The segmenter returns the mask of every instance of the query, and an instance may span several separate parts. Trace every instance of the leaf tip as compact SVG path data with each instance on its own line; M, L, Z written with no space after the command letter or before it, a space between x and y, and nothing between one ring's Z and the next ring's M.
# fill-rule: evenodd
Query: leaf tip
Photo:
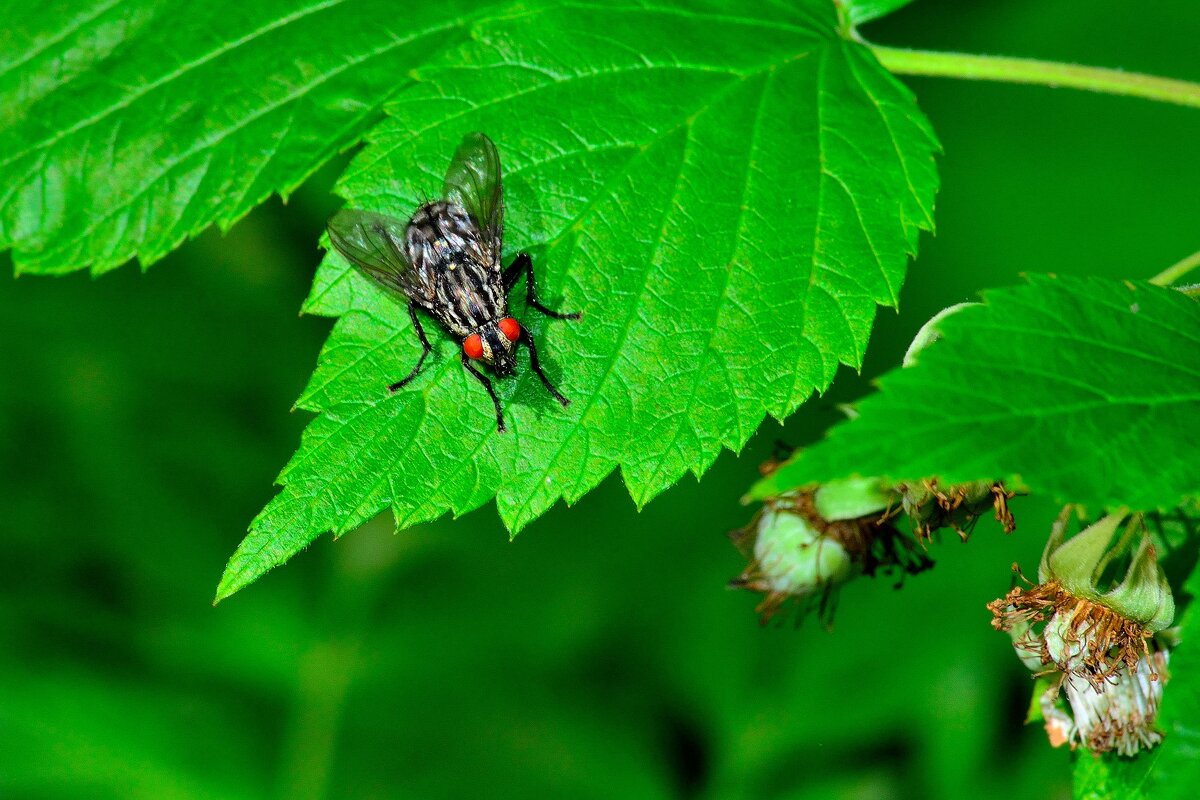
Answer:
M235 572L232 566L227 566L222 576L215 593L212 603L213 607L215 607L245 586L249 582L240 580L240 572Z

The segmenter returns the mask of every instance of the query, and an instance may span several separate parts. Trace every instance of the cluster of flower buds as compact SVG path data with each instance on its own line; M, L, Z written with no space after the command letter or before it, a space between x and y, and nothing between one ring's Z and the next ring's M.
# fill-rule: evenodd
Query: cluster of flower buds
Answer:
M1013 588L1006 596L989 604L994 627L1010 633L1018 655L1030 670L1043 679L1038 705L1052 745L1083 746L1094 753L1112 751L1129 756L1162 740L1155 726L1169 656L1161 634L1173 623L1175 603L1149 534L1136 516L1121 536L1116 536L1124 515L1109 515L1067 539L1071 510L1068 506L1055 522L1040 564L1037 585ZM1119 560L1129 556L1129 563L1117 582L1109 577Z

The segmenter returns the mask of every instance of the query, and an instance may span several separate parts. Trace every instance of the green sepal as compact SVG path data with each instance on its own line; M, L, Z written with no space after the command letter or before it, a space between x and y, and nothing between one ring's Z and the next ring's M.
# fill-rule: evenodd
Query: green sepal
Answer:
M1126 618L1134 620L1152 632L1156 633L1170 626L1174 620L1175 606L1170 587L1162 570L1158 565L1156 550L1149 535L1145 534L1122 583L1102 597L1103 603Z
M1072 595L1098 601L1100 594L1096 586L1099 569L1115 533L1124 517L1124 513L1107 515L1051 550L1051 546L1057 534L1060 538L1066 526L1061 530L1052 529L1051 540L1043 557L1043 567L1039 569L1039 576L1044 583L1048 579L1057 581Z
M830 522L859 518L884 511L899 500L894 493L886 491L878 479L868 478L853 478L842 480L832 481L819 486L814 495L814 504L821 517Z

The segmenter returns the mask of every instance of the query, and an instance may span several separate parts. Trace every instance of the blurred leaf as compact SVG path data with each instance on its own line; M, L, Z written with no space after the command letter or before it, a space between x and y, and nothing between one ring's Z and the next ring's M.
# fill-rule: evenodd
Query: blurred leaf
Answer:
M251 728L234 729L226 724L226 709L186 686L164 687L77 672L51 671L34 674L4 672L0 688L0 728L5 740L4 768L0 773L0 794L6 797L74 797L167 800L204 797L249 798L264 797L261 773L255 769L251 755L257 746Z
M887 15L913 2L913 0L834 0L837 4L843 8L846 15L852 25L856 26Z
M880 380L880 392L858 403L859 418L836 427L827 438L752 488L751 497L762 498L800 485L862 474L902 481L937 475L949 483L1003 477L1064 502L1079 502L1096 508L1126 505L1136 509L1170 509L1200 489L1194 451L1200 429L1200 305L1180 292L1148 285L1103 280L1032 275L1027 285L985 293L986 304L966 308L940 323L944 338L920 353L915 366L891 372Z
M554 307L585 312L574 325L525 315L571 407L561 410L526 367L518 379L497 382L510 432L498 435L491 404L439 333L439 353L409 388L389 397L384 387L416 362L419 347L403 309L332 256L326 259L307 308L341 317L299 406L319 413L281 479L285 489L262 513L231 560L217 595L225 597L288 558L326 530L345 533L390 504L400 526L469 511L496 497L501 518L514 533L559 500L576 501L618 466L639 507L691 470L699 476L724 448L740 449L768 413L781 418L831 381L839 363L860 366L877 303L893 304L920 229L932 226L936 141L909 94L862 47L835 37L832 5L811 0L784 14L772 9L737 17L708 11L588 6L528 13L479 25L472 44L446 58L453 66L423 71L420 82L387 107L392 118L371 133L372 145L356 158L340 186L351 206L408 218L421 196L437 191L447 160L465 132L485 129L498 142L507 172L509 249L534 248L541 289Z
M383 100L405 84L409 70L465 38L469 18L494 4L485 2L415 3L400 9L386 0L282 0L194 3L171 0L90 0L80 3L6 3L0 13L0 108L0 249L12 247L18 272L61 273L88 267L102 273L136 256L147 265L214 222L225 230L274 191L286 196L325 161L354 143L379 116Z

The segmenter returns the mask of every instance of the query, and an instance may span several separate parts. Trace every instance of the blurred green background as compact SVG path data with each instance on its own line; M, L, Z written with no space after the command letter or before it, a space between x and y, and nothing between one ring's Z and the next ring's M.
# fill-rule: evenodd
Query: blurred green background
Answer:
M859 581L844 591L834 630L757 625L754 596L724 589L743 564L724 536L753 513L737 503L776 438L808 442L839 417L835 406L870 391L869 379L894 366L918 326L938 309L1033 271L1146 278L1200 246L1200 112L1134 100L1024 87L910 79L944 146L937 237L926 237L902 295L901 313L882 310L862 376L844 369L832 391L806 405L784 428L769 422L740 457L726 453L700 483L688 479L637 514L616 476L573 508L557 507L510 544L492 507L394 535L383 518L335 543L326 536L287 566L215 609L209 603L225 561L272 492L271 482L297 444L306 415L290 412L331 323L296 315L319 256L315 242L325 219L339 204L329 190L344 161L315 176L286 206L272 200L224 237L210 231L143 275L129 267L103 278L13 279L6 256L0 280L0 503L4 527L0 601L0 796L8 798L635 797L778 798L1050 798L1070 795L1070 754L1049 749L1039 728L1021 727L1030 684L1004 636L991 630L983 604L1008 589L1011 562L1034 567L1052 510L1030 498L1015 503L1020 529L1008 538L988 519L967 546L947 539L932 549L939 565L895 592L889 580ZM920 0L864 32L880 43L1071 60L1199 80L1200 5L1169 3Z

